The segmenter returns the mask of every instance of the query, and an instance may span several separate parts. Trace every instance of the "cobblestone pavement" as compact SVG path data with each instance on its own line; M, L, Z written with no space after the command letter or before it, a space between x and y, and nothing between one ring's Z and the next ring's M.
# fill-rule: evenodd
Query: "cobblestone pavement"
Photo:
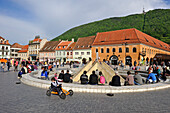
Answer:
M104 112L111 113L115 113L119 112L122 113L126 113L130 112L133 113L135 112L144 113L142 112L149 113L157 112L162 113L169 113L170 111L170 89L168 89L150 92L134 93L115 94L114 96L110 97L105 94L97 94L79 93L75 93L72 97L68 96L65 100L60 99L58 96L54 95L53 94L50 98L46 96L46 90L28 86L21 83L22 84L15 84L17 80L17 73L13 72L6 72L4 73L0 72L0 113L54 113L67 113L65 112L70 113L70 112L75 113L80 113L85 112L89 113L93 112L100 113Z

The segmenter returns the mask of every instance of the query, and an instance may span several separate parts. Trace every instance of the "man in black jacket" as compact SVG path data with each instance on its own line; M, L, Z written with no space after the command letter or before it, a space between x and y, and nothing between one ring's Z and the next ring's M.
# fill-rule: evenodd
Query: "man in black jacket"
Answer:
M118 77L118 72L115 72L115 76L113 76L112 80L109 85L114 86L121 86L120 79L119 75Z
M88 84L88 76L86 75L87 71L83 71L85 72L81 75L80 80L81 80L81 84Z
M98 84L98 77L95 73L95 71L92 71L92 74L90 75L89 84L94 85Z
M73 75L69 74L69 70L68 69L66 74L64 74L63 78L63 82L70 83L74 82L72 80L72 76Z

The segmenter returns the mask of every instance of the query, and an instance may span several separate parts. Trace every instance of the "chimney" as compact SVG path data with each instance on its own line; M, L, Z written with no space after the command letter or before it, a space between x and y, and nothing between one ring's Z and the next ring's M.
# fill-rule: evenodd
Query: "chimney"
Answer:
M72 42L74 42L74 38L72 38Z
M58 40L61 41L61 39Z

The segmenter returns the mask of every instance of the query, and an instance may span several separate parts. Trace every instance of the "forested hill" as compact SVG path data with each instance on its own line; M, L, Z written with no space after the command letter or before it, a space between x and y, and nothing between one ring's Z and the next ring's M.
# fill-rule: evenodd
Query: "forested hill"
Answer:
M143 32L169 44L170 44L170 9L154 9L156 10L148 11L145 15L143 14L137 14L131 15L124 17L115 17L106 19L99 21L94 22L82 25L71 29L67 31L61 35L53 39L52 40L52 41L61 39L66 40L66 39L70 40L73 38L75 38L75 42L79 37L84 37L89 36L96 35L97 32L102 32L118 30L122 29L135 28Z

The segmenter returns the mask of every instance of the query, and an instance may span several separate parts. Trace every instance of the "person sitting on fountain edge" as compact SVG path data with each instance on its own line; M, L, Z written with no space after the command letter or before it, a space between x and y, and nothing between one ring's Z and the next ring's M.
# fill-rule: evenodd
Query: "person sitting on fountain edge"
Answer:
M69 70L68 69L66 74L64 74L63 78L63 82L70 83L74 82L72 80L72 76L73 75L69 74Z
M81 84L88 84L88 76L86 75L87 71L84 71L80 78L81 82Z

